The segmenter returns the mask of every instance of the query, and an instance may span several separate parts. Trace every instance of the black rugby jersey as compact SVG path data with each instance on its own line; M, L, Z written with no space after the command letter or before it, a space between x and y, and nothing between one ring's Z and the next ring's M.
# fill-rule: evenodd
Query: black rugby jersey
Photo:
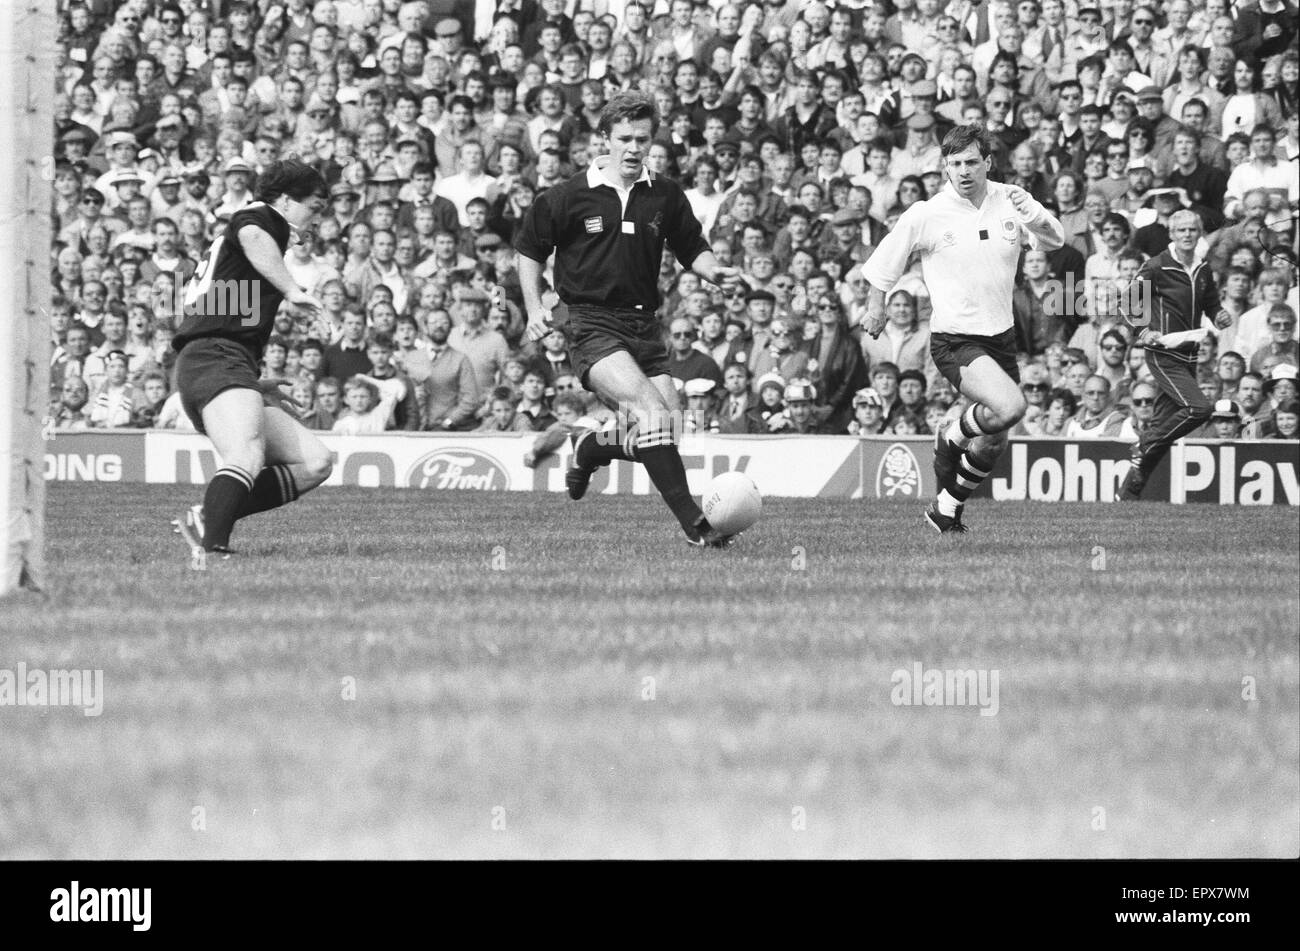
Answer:
M173 340L173 347L178 351L191 340L207 337L220 337L237 341L250 349L258 359L272 332L275 316L285 296L252 266L237 238L240 229L251 224L269 233L283 254L288 248L292 228L282 215L264 202L254 202L231 215L223 234L213 241L206 256L185 288L183 321Z
M710 247L680 185L646 170L631 190L626 212L615 189L592 164L588 170L542 192L527 212L515 242L516 251L543 264L555 249L554 275L557 294L566 305L584 304L653 312L660 304L658 281L665 242L685 269Z

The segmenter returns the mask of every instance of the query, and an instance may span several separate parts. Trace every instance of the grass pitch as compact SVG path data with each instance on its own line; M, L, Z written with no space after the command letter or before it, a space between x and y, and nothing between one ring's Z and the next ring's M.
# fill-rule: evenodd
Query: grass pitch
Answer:
M0 707L0 858L889 857L1100 857L1293 856L1300 852L1300 695L1297 512L1289 508L976 502L966 518L977 534L941 539L922 524L918 504L768 499L763 520L729 553L688 549L658 498L594 498L575 504L557 496L330 489L236 529L240 557L196 572L166 523L197 491L173 486L50 486L48 600L26 596L0 603L0 668L103 668L106 706L97 719L68 708ZM977 707L894 706L891 676L914 665L1000 672L998 714L980 717Z

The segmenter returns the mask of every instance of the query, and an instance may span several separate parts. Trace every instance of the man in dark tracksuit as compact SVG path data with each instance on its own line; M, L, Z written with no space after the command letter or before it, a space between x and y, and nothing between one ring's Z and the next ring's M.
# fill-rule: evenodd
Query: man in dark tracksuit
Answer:
M1212 318L1217 329L1227 328L1233 317L1221 308L1219 292L1209 267L1194 256L1202 231L1200 219L1193 211L1180 211L1171 216L1169 225L1172 241L1168 249L1145 262L1140 269L1127 299L1126 319L1136 333L1136 343L1146 349L1146 361L1158 390L1152 418L1134 449L1131 467L1121 487L1121 502L1139 499L1148 478L1174 442L1198 428L1211 417L1212 405L1197 386L1196 367L1198 344L1195 340L1165 342L1165 336L1200 329L1203 317ZM1143 300L1146 312L1138 312L1137 300Z

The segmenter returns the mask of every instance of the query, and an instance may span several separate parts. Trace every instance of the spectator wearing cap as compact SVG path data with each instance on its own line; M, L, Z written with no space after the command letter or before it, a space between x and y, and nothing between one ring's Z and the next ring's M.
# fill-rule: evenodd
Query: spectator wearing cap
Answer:
M217 217L228 216L252 203L253 197L250 188L253 177L252 168L241 158L235 157L226 161L222 169L224 188L221 202L212 212Z
M462 291L455 306L456 324L449 335L447 344L469 360L479 392L486 393L503 380L505 365L510 355L509 345L501 333L488 327L486 320L491 299L489 294L474 287Z
M884 402L876 391L869 387L864 387L854 394L852 402L853 417L843 431L849 435L862 436L880 435L885 431L886 426Z
M1203 427L1191 434L1188 438L1201 439L1236 440L1242 437L1243 415L1241 405L1228 397L1215 401L1209 420Z
M1269 438L1274 429L1273 415L1278 407L1287 401L1296 399L1300 392L1300 372L1295 365L1280 363L1270 367L1266 374L1248 373L1244 375L1239 391L1241 401L1249 413L1251 401L1244 390L1244 383L1253 377L1263 377L1262 397L1259 407L1252 413L1258 424L1259 438Z
M955 123L937 113L938 97L938 86L933 79L921 78L909 84L905 89L902 100L900 121L892 128L893 145L898 148L905 148L910 127L909 120L915 116L929 116L934 120L933 132L939 142Z
M930 166L938 166L941 162L940 146L935 136L935 120L933 115L917 113L906 120L907 136L905 144L892 152L889 170L891 175L901 179L910 175L920 175Z
M151 211L154 218L165 217L179 225L181 215L188 204L181 190L183 179L181 175L169 172L163 175L158 181L151 197Z
M1153 186L1156 178L1155 162L1149 155L1130 159L1126 171L1128 186L1123 195L1111 202L1112 210L1122 214L1132 222L1138 211L1142 209ZM1145 131L1131 127L1131 131Z
M720 423L715 410L717 385L713 379L697 378L685 381L682 392L686 404L682 416L683 432L688 434L699 433L719 433Z
M825 422L817 411L816 400L818 395L817 388L808 380L792 380L786 387L784 393L784 410L769 420L769 431L774 433L791 434L817 434L843 431Z
M1172 146L1173 137L1182 124L1165 113L1163 92L1160 86L1152 84L1142 87L1136 94L1136 104L1138 117L1150 127L1153 137L1150 150L1157 153L1165 151ZM1153 14L1148 10L1144 10L1139 12L1143 19L1153 18Z
M784 410L784 394L786 382L779 373L770 372L755 379L756 402L746 411L746 431L750 434L766 434L773 431L773 425L780 425L779 418Z
M129 207L136 198L142 198L142 190L145 183L145 175L133 168L113 170L100 180L108 190L109 200L106 207L120 216L126 214L129 222ZM143 224L146 231L151 205L150 199L144 199L146 208ZM152 247L152 243L146 240L142 245L139 234L136 239L131 241L134 246L145 247ZM132 228L140 229L140 222L131 221Z
M113 190L113 184L125 173L132 173L139 176L141 185L152 184L152 177L147 182L145 175L138 170L137 163L139 145L137 137L130 131L122 129L105 132L102 142L108 163L107 170L95 181L95 186L108 196L109 211L115 211L119 205Z

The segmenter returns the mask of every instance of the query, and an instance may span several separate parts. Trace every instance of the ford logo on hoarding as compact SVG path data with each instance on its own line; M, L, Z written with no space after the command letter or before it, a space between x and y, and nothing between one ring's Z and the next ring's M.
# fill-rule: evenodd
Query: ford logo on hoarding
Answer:
M913 453L904 443L894 443L886 450L879 465L876 480L876 497L881 498L899 495L911 498L919 497L921 489L921 475L919 465Z
M410 488L442 490L474 490L487 491L508 489L510 480L506 469L491 456L473 449L460 448L437 450L421 457L411 468L405 481Z

